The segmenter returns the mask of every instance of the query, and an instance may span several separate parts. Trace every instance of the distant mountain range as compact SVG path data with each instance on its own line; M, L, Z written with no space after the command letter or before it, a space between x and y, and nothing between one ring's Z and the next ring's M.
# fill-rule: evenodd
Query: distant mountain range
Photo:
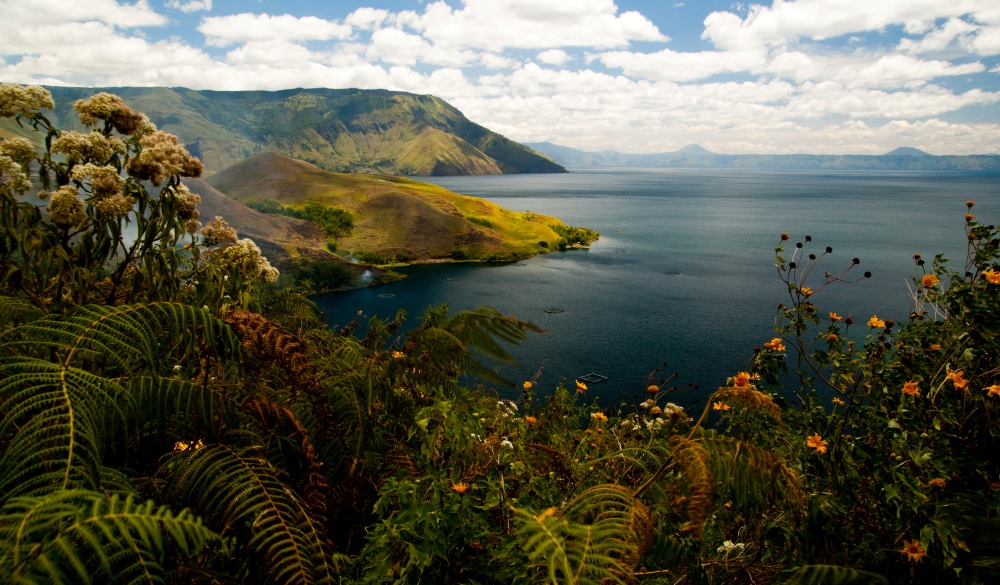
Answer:
M698 145L692 144L673 152L650 154L628 154L610 150L590 152L545 142L526 145L546 155L559 164L569 167L635 167L666 168L753 168L776 169L877 170L1000 170L1000 155L936 156L912 147L901 147L882 155L823 155L801 154L775 155L732 155L713 153Z
M338 89L295 89L279 91L198 91L181 88L91 88L49 87L57 106L52 119L61 128L80 127L71 106L77 100L105 90L121 96L133 108L146 114L160 129L177 135L190 152L204 161L207 176L255 155L270 151L314 164L327 171L407 175L461 175L565 172L564 168L534 151L468 120L462 113L438 97L383 90ZM37 138L9 120L0 123L0 136L14 134Z

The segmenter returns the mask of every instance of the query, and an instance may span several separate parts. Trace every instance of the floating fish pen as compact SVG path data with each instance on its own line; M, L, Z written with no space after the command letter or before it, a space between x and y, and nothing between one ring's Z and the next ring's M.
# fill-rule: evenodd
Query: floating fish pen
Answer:
M546 313L551 314L557 314L566 312L562 309L556 308L550 308L545 310Z
M585 382L590 383L598 383L606 381L608 377L600 374L594 373L590 373L580 377L578 379Z
M385 299L393 298L397 295L390 293L383 293L378 295L377 294L378 298Z

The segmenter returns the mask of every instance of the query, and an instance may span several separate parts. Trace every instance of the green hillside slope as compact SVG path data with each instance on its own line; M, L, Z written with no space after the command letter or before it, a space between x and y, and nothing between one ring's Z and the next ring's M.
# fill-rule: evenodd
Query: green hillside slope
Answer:
M558 247L561 235L554 230L563 228L564 224L554 217L509 211L482 199L460 195L437 186L400 177L359 174L332 173L306 162L294 160L274 152L267 152L237 164L208 178L208 183L231 198L244 203L270 200L295 209L314 203L346 209L353 215L353 227L348 235L339 239L337 245L338 253L395 261L424 261L440 259L507 260L530 256Z
M278 91L198 91L181 88L50 88L58 107L53 120L67 129L77 124L70 108L75 101L103 90L120 95L135 109L146 113L159 128L178 136L191 153L203 160L208 175L262 152L272 151L310 162L330 171L415 175L434 175L565 172L564 168L542 155L468 120L461 112L437 97L382 90L334 89L297 89ZM9 120L1 131L17 132Z

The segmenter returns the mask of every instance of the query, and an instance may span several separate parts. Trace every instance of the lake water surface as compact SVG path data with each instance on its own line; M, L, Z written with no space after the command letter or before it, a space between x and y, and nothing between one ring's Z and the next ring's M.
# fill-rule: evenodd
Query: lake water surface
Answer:
M597 229L602 238L588 249L558 252L503 266L426 265L407 268L408 279L380 287L315 297L331 325L347 323L358 311L391 319L399 307L407 310L411 327L427 307L447 303L451 312L487 305L535 323L547 330L513 351L520 363L500 370L515 382L536 377L543 394L561 381L594 372L609 379L590 388L608 406L642 392L652 371L679 372L678 382L697 384L700 389L683 392L675 401L688 404L701 399L733 373L746 368L754 347L772 338L776 306L788 296L774 269L774 249L782 232L790 233L793 243L811 235L809 249L820 254L827 245L834 248L814 277L814 288L823 283L823 270L838 273L858 256L862 263L852 272L872 271L873 277L856 284L827 287L813 298L822 315L832 310L863 323L873 314L904 321L909 309L906 284L914 274L913 253L929 259L939 252L956 261L965 260L965 200L977 201L973 211L985 224L1000 221L1000 174L975 173L771 171L767 170L587 169L566 174L420 178L463 194L485 198L508 209L554 215L567 223Z

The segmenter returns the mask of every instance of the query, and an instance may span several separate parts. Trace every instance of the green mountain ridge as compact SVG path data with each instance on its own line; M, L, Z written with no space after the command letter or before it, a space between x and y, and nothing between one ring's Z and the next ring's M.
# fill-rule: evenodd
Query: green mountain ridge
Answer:
M52 120L64 128L80 127L72 110L73 102L102 91L118 94L133 108L146 114L160 129L178 136L192 154L202 159L208 176L259 153L271 151L312 163L328 171L412 175L441 175L566 172L564 168L538 153L468 120L460 111L435 96L383 90L340 89L294 89L278 91L201 91L183 88L145 87L95 88L49 87L57 104ZM6 121L0 128L0 133L25 135L12 121Z
M341 208L353 214L353 226L349 234L336 240L338 254L381 259L385 262L418 262L452 260L502 261L523 258L559 248L562 235L555 230L567 227L562 221L550 216L510 211L480 198L464 196L434 185L402 177L326 171L308 162L292 159L276 152L264 152L206 178L202 183L230 199L229 207L258 223L260 214L245 215L245 204L271 200L287 207L300 208L312 203ZM283 225L279 227L262 225L258 234L283 248L288 256L318 254L316 232L305 244L295 238L305 238L300 227ZM229 214L219 212L241 232L254 233L238 222L234 223ZM274 237L290 231L294 236Z

